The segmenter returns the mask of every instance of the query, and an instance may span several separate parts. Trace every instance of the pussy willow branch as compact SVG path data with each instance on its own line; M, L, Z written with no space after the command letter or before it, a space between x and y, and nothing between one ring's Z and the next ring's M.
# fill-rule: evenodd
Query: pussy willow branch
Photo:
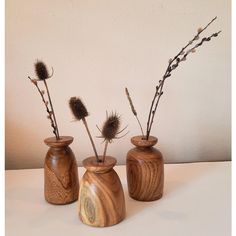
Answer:
M218 35L221 31L215 33L208 37L204 38L197 44L189 50L186 53L185 51L193 42L199 39L199 35L206 29L207 29L210 24L218 18L214 17L203 29L199 29L197 34L195 35L193 39L188 42L173 59L170 59L167 68L163 77L162 80L159 80L159 85L156 86L156 90L150 107L146 131L146 139L148 139L150 134L153 122L156 112L159 101L163 93L162 88L163 90L164 83L166 79L167 78L171 76L171 72L178 67L179 63L186 60L187 57L190 52L195 52L195 49L200 46L206 41L210 41L212 37L217 37ZM184 57L180 58L179 58L182 54L183 56ZM177 62L174 65L173 62ZM155 107L153 110L154 105L155 103Z
M52 110L51 112L48 106L48 102L45 99L43 94L38 85L36 81L35 83L33 79L30 79L32 78L28 76L28 77L31 81L36 87L39 93L46 108L46 110L48 114L48 118L50 119L51 123L51 127L53 128L53 132L56 138L57 139L58 139L57 136L56 127L54 123L54 121L52 117Z
M60 139L59 131L57 123L55 114L52 103L49 91L46 80L43 80L44 84L45 85L48 97L51 108L52 114L55 122L55 126L57 135L56 134L56 139Z

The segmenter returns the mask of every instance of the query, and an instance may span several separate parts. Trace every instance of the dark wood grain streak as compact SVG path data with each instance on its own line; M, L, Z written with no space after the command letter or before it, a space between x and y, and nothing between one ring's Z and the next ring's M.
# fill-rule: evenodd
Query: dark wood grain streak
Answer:
M61 136L59 141L54 138L54 137L46 139L44 142L50 147L48 151L45 159L44 168L44 190L45 198L49 203L54 204L59 204L59 205L72 203L78 199L79 188L78 173L77 165L75 157L71 149L68 145L73 142L73 138L69 136Z
M79 198L79 216L82 222L86 224L91 226L102 227L110 226L118 223L125 218L125 202L123 190L120 180L117 174L113 168L116 163L116 159L112 157L106 157L105 163L97 163L95 157L91 157L84 160L83 163L84 167L87 169L81 181L80 191Z
M161 198L163 194L164 180L164 163L163 158L161 152L152 146L157 143L157 138L150 136L148 140L142 140L142 136L136 136L131 139L131 141L136 147L130 150L127 154L126 166L127 174L127 178L129 194L133 199L141 201L153 201Z

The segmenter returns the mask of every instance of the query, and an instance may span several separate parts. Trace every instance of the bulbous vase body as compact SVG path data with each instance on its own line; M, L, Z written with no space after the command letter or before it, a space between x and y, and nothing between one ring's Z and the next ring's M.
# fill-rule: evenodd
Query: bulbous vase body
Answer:
M91 226L102 227L110 226L118 223L125 218L125 202L123 189L119 178L117 174L113 168L116 163L116 159L112 157L107 156L104 162L97 162L95 157L90 157L84 160L83 164L86 169L86 171L82 178L80 187L79 200L79 217L83 223Z

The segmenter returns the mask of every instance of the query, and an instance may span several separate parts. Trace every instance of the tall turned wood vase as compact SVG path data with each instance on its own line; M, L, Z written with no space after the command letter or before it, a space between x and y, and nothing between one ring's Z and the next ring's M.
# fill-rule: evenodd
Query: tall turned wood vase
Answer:
M56 204L60 205L72 203L78 199L79 186L77 165L75 157L69 145L73 142L73 137L67 136L61 136L58 141L55 137L51 137L44 140L45 143L50 147L46 155L44 166L44 192L46 201L52 204Z
M79 216L82 222L86 224L91 226L102 227L110 226L118 223L125 218L125 202L123 189L119 178L117 174L113 168L116 163L116 159L112 157L107 156L104 162L97 162L95 157L90 157L84 160L83 164L86 169L86 171L82 179L80 184L79 203Z
M157 142L157 138L152 136L147 140L142 139L142 136L136 136L131 138L131 143L137 147L130 150L127 154L126 166L127 174L128 189L130 197L136 200L143 201L153 201L161 198L163 194L164 178L164 163L162 155L160 151L153 147Z

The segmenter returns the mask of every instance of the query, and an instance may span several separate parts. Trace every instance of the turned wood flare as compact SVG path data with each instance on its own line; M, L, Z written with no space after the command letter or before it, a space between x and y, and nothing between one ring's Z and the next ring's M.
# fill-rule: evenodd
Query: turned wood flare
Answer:
M71 148L67 146L73 142L73 137L67 136L60 136L60 139L58 141L55 137L51 137L44 140L45 143L50 147L48 151L45 159L44 168L44 192L46 201L53 204L66 204L74 202L78 199L79 186L77 165L75 157L71 149Z
M106 156L105 162L97 162L95 157L90 157L84 160L83 164L86 169L86 171L82 179L80 184L79 203L79 217L83 223L91 226L104 227L113 225L118 223L125 218L125 202L123 189L119 178L117 174L113 168L116 163L116 159L112 157Z
M131 141L136 147L130 150L127 154L126 166L127 174L128 189L130 197L136 200L143 201L153 201L161 198L163 194L164 178L164 164L162 155L160 151L153 147L157 142L157 138L150 135L148 140L143 139L142 140L143 136L136 136L131 138Z

